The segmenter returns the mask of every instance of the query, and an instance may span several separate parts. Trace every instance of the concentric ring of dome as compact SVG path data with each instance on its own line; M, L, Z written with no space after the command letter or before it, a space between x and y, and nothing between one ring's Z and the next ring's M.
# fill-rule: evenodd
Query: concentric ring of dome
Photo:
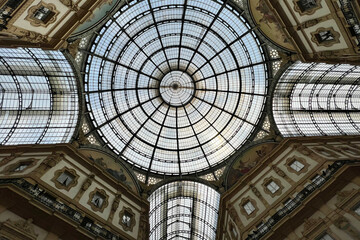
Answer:
M86 103L94 128L107 146L122 158L139 168L149 172L171 175L188 174L214 168L241 148L253 133L262 114L267 92L267 70L265 58L259 41L247 22L235 8L227 2L207 0L147 0L129 2L104 25L95 38L87 57L85 81ZM164 93L167 87L172 93Z
M184 72L178 71L172 71L167 74L163 78L160 83L160 95L165 102L171 106L176 107L182 106L187 104L191 100L194 95L194 83L190 76Z

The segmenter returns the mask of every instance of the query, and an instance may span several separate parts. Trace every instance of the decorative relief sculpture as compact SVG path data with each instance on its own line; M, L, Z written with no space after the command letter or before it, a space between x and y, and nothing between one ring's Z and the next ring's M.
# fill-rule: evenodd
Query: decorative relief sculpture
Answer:
M342 216L339 217L339 218L335 220L334 225L340 229L344 231L354 239L360 239L360 231L349 222L349 220Z
M8 219L4 222L0 222L0 237L4 236L7 237L3 239L20 240L24 240L22 239L30 240L34 240L38 239L38 234L35 232L34 227L32 223L33 220L31 218L27 220L12 220Z

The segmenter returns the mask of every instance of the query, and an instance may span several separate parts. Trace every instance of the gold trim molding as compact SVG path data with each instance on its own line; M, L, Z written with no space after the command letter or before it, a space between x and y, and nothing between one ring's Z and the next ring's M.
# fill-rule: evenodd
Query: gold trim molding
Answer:
M2 174L7 175L23 173L24 172L30 168L34 167L36 164L40 159L33 158L29 158L27 159L23 159L18 161L18 162L8 165L1 173ZM22 164L27 164L29 165L25 168L21 170L14 172L13 170L20 166Z

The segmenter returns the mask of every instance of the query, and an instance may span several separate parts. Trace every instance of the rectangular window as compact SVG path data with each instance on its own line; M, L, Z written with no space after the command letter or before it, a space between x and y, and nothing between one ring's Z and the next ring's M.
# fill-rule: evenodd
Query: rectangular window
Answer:
M279 190L280 187L273 181L272 181L270 182L266 185L266 186L268 190L272 193L274 193Z
M125 211L123 216L122 218L122 222L125 226L130 227L131 225L131 218L132 214L131 216L128 212Z
M359 216L360 216L360 203L358 203L353 209L355 213Z
M301 171L304 167L304 166L305 165L300 162L296 160L294 161L290 164L290 167L296 171L297 172Z
M318 238L315 240L336 240L329 235L330 234L325 233Z
M93 197L92 201L91 201L96 207L101 208L104 202L105 198L103 195L97 192Z
M73 181L75 177L70 173L67 171L66 171L62 173L57 179L58 182L64 186L69 186L69 184Z
M317 7L318 5L316 1L317 0L301 0L297 2L297 4L300 10L303 12L310 10Z
M265 222L261 222L261 223L257 225L257 228L259 232L263 234L267 232L268 232L269 229L268 226L263 223Z
M284 202L284 206L289 210L293 210L297 205L297 204L296 200L289 198Z
M43 6L40 7L40 8L35 11L33 17L36 19L40 20L45 23L47 23L55 13L53 12L49 9Z
M254 212L255 208L251 202L249 201L243 205L243 207L247 214L249 215Z
M334 40L335 39L333 33L332 35L331 31L323 31L319 32L319 33L315 35L319 43L330 41Z

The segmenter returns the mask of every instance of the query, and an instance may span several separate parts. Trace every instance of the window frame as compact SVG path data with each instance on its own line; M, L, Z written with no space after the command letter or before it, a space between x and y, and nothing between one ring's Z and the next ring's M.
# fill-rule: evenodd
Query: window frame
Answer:
M39 160L40 159L34 158L26 158L28 159L23 159L18 161L15 163L11 164L4 168L4 169L1 173L5 175L8 175L19 174L23 173L29 169L35 166ZM23 164L27 164L27 166L23 169L19 171L13 171L17 168Z
M284 189L283 185L282 185L280 180L271 176L272 177L265 178L262 184L265 193L266 193L273 197L281 195L283 189ZM268 185L272 183L272 182L278 186L278 188L273 193L268 187Z
M97 188L95 188L89 195L88 204L91 208L92 210L103 213L104 209L109 205L109 196L107 195L105 190ZM104 196L103 201L101 206L94 205L93 200L96 195Z
M249 196L242 199L240 205L239 203L240 211L247 219L254 218L259 210L256 200L255 200ZM247 203L251 203L254 208L254 209L250 214L246 211L245 207L244 207Z
M333 27L326 28L320 27L322 28L318 28L315 32L311 32L311 38L312 42L316 43L318 46L322 46L329 47L337 43L340 43L340 33L336 32ZM330 33L333 37L333 39L329 40L325 40L323 41L319 40L319 34L323 32L330 32Z
M25 20L29 21L32 26L39 27L39 26L46 27L53 23L55 23L60 12L57 10L55 5L51 3L46 3L42 1L40 1L37 5L30 7L28 11L28 15L25 18ZM45 19L40 19L36 17L35 16L36 13L40 11L41 8L45 8L49 10L50 12L49 14L45 16Z
M304 158L296 157L298 156L294 156L287 159L285 164L287 168L288 172L294 173L298 175L300 175L307 172L309 168L310 165L309 164ZM296 161L302 164L304 166L298 171L291 167L291 165Z
M133 212L131 208L127 207L124 206L120 212L119 215L119 223L123 228L125 231L129 231L132 232L134 227L136 223L135 217L135 213ZM130 225L126 225L123 221L123 219L126 214L127 213L129 214L126 216L130 217Z
M53 178L51 180L55 185L57 189L63 189L67 191L71 190L70 189L78 184L79 175L76 172L76 170L68 168L66 166L61 169L57 170L54 174ZM64 172L68 172L70 175L74 176L73 180L66 186L62 184L62 183L58 181L58 179Z
M300 14L301 16L306 15L311 15L315 13L318 9L322 8L321 4L321 0L315 0L316 4L314 7L308 9L302 10L304 9L301 9L299 2L303 1L301 0L294 0L293 2L294 6L294 10Z

